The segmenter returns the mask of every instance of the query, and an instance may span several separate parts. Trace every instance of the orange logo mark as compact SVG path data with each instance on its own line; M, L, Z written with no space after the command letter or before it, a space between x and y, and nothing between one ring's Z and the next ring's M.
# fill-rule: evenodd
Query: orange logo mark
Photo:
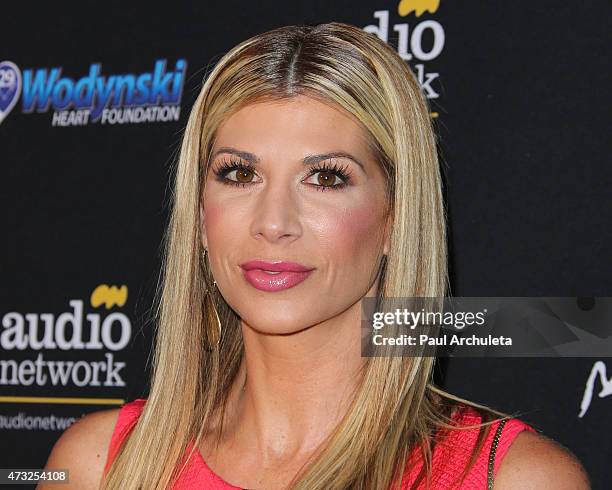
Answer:
M414 12L417 17L421 16L424 12L435 13L439 7L440 0L401 0L398 5L398 14L401 16L406 16L411 13Z
M122 285L121 287L113 286L109 286L106 284L102 284L95 288L90 297L90 302L92 307L96 308L104 304L107 310L115 305L122 307L126 302L128 294L128 289L126 285Z

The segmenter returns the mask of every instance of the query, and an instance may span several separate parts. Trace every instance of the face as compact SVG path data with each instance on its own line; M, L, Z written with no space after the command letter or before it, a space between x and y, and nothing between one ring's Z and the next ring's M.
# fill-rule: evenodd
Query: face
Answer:
M218 129L202 197L200 213L204 246L208 246L212 273L225 300L249 327L267 333L290 333L320 324L341 314L375 291L378 269L383 253L388 253L386 202L383 173L368 147L365 130L344 109L304 96L278 102L261 102L248 105L228 117Z

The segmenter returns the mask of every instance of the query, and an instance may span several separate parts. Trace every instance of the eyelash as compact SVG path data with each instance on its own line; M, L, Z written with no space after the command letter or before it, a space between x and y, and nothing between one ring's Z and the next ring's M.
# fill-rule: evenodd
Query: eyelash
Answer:
M339 165L336 163L331 163L323 162L323 163L311 168L306 178L308 178L320 172L328 172L340 178L343 182L339 184L335 184L331 186L325 186L312 184L318 191L339 190L347 186L351 179L347 164ZM232 170L245 170L254 171L253 166L236 160L231 159L229 160L222 160L218 168L213 171L218 181L226 185L230 185L238 187L244 187L254 182L239 182L225 178Z

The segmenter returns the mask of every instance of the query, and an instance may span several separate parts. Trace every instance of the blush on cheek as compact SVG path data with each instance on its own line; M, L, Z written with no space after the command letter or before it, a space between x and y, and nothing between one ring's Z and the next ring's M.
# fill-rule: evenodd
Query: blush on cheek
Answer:
M245 199L223 199L211 194L208 199L204 199L203 222L204 230L209 247L217 257L224 256L224 261L232 259L235 252L244 251L244 247L248 245L250 226L250 220L253 215L252 207L247 204Z
M206 230L206 235L209 240L215 236L215 231L219 223L222 219L222 215L223 211L222 206L210 204L210 202L204 205L203 221L202 225L203 227L202 231Z
M366 249L375 243L377 236L381 231L384 221L382 214L373 211L371 206L364 206L357 208L352 208L338 215L336 219L331 218L328 224L333 234L333 240L343 248L353 248L353 253L358 255L360 251L372 253Z

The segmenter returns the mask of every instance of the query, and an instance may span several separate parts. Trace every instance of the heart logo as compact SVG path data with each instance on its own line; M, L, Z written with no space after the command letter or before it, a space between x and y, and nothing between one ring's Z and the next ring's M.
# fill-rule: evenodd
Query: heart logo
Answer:
M0 124L4 120L16 104L21 93L22 85L22 81L21 72L15 64L9 61L2 61L0 64Z

